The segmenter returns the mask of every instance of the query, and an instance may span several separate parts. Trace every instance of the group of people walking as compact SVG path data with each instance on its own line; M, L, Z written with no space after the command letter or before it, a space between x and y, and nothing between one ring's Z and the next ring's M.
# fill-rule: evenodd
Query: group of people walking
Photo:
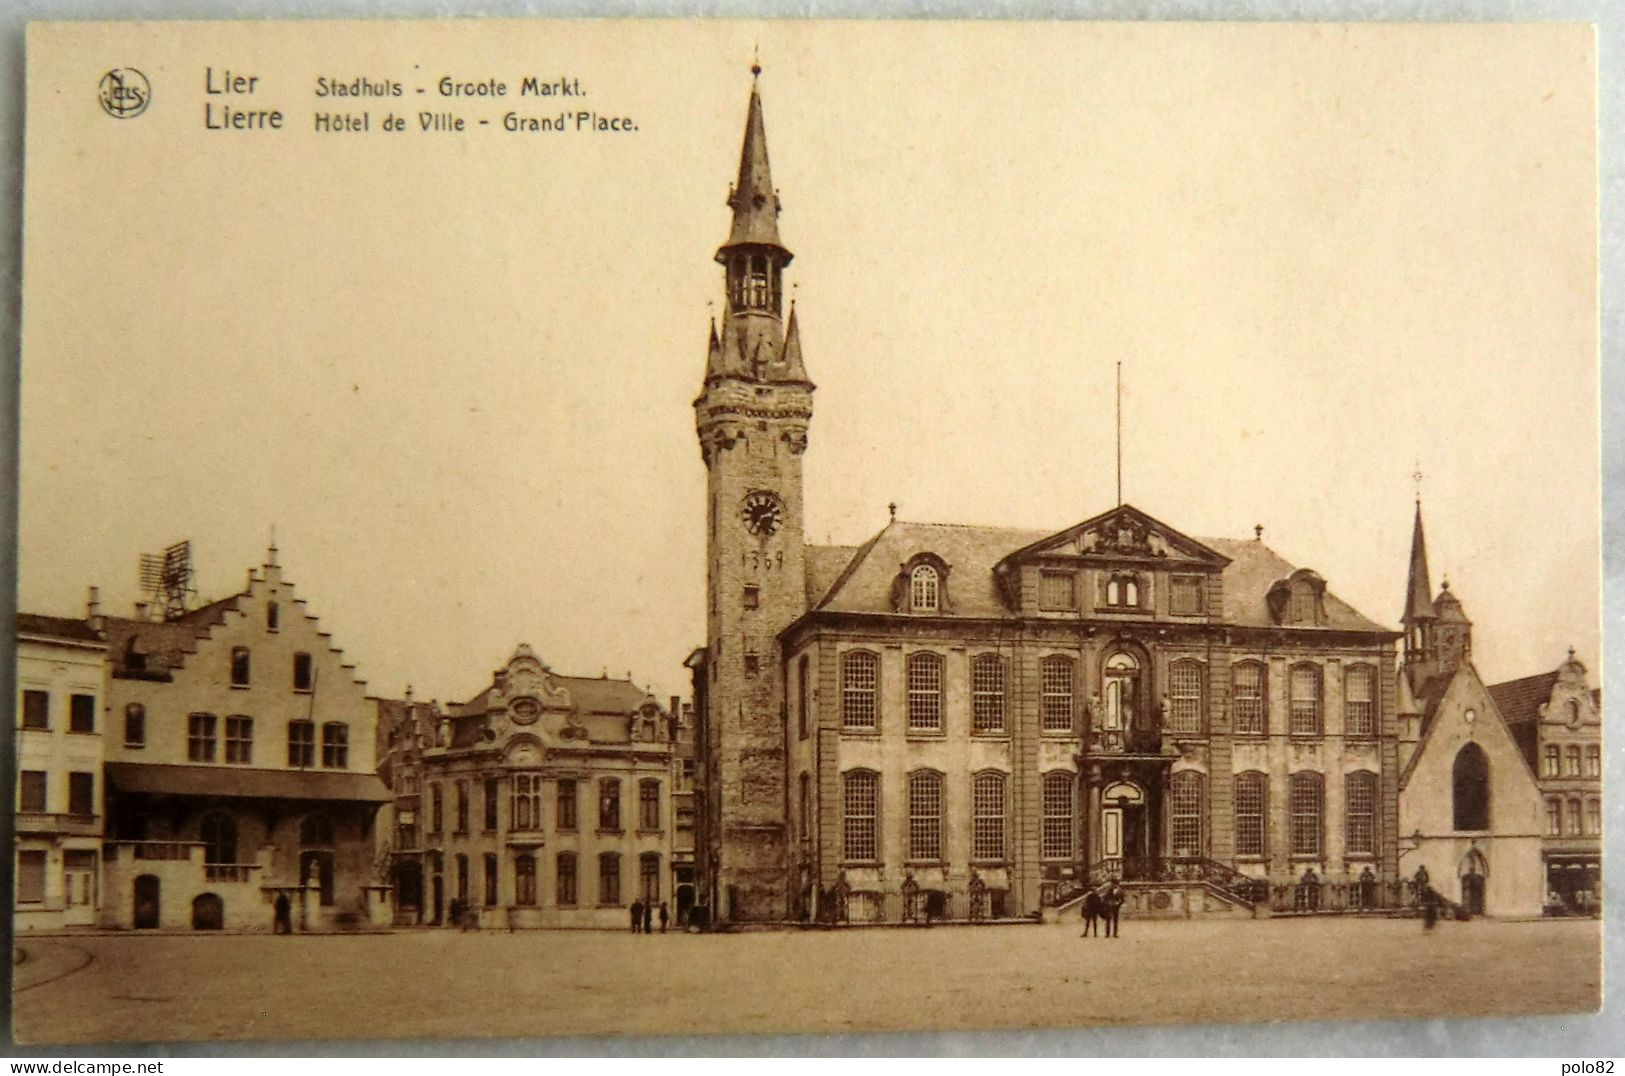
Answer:
M646 902L639 900L632 903L630 910L630 925L633 933L654 933L653 923L658 916L659 932L667 933L669 918L667 904L663 901L656 906L653 902Z

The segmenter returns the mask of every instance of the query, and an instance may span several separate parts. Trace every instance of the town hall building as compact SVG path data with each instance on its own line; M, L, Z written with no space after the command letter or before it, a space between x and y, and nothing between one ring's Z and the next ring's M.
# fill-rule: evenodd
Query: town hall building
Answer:
M691 656L698 727L701 900L721 922L811 919L897 921L932 914L975 919L1033 915L1112 875L1125 880L1133 914L1238 914L1307 880L1369 894L1398 877L1394 633L1339 600L1319 571L1285 561L1261 539L1196 538L1128 503L1049 531L893 520L859 547L808 544L801 491L814 398L793 306L785 313L784 275L793 255L781 240L760 95L752 85L728 238L715 257L725 270L726 302L720 326L713 325L695 423L707 472L708 626L706 646Z

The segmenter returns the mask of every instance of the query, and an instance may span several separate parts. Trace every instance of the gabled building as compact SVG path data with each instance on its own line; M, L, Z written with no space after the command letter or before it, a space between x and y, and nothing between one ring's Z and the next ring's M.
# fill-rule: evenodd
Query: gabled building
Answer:
M395 786L393 870L401 893L402 917L429 924L453 923L452 906L467 909L468 922L499 928L573 927L628 928L631 903L665 904L673 915L674 776L678 727L670 712L630 680L558 676L523 643L484 689L467 702L440 706L381 700L380 711L389 722L385 771Z
M801 480L814 399L795 309L784 312L783 274L793 257L779 235L780 196L770 174L762 101L752 85L726 243L715 254L725 273L725 313L711 331L695 426L708 476L708 629L706 646L690 658L700 730L701 894L721 921L821 918L893 920L935 913L970 919L1032 914L1111 874L1129 880L1132 913L1180 915L1239 912L1309 876L1335 884L1395 879L1397 769L1391 632L1337 599L1320 573L1288 563L1260 540L1195 539L1127 503L1053 532L893 521L859 547L807 544Z
M1534 774L1500 708L1471 661L1472 625L1447 580L1435 598L1431 593L1420 504L1415 519L1404 618L1405 633L1398 684L1401 771L1399 798L1400 855L1404 875L1412 878L1422 868L1432 889L1478 916L1539 916L1543 898L1539 793Z
M1537 773L1544 814L1541 845L1544 864L1546 909L1549 914L1600 914L1602 895L1602 719L1600 690L1590 688L1586 669L1570 648L1567 659L1554 671L1492 685L1489 689L1530 767Z
M106 652L94 591L85 620L20 613L17 617L17 708L14 722L18 776L15 821L16 849L14 930L20 931L94 925L101 905L100 867L103 800L104 669Z
M109 663L106 757L108 800L102 924L119 928L271 929L278 898L284 898L294 930L338 929L388 921L389 890L376 865L375 815L390 795L375 771L376 711L354 671L284 576L273 546L264 565L250 571L241 593L161 620L144 607L131 618L104 617Z

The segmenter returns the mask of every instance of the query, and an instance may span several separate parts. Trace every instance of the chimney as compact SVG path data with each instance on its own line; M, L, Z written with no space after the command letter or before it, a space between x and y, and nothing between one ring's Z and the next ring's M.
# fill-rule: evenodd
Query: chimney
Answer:
M102 631L104 624L104 620L101 613L99 599L99 588L91 585L88 590L86 621L93 630Z

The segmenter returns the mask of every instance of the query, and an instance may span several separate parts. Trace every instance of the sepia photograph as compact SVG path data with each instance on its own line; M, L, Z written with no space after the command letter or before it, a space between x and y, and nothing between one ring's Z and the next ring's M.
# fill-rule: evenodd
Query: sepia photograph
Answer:
M34 22L27 37L15 676L12 1034L43 1046L998 1030L1594 1013L1602 1004L1604 794L1596 35L1590 25L649 20Z

